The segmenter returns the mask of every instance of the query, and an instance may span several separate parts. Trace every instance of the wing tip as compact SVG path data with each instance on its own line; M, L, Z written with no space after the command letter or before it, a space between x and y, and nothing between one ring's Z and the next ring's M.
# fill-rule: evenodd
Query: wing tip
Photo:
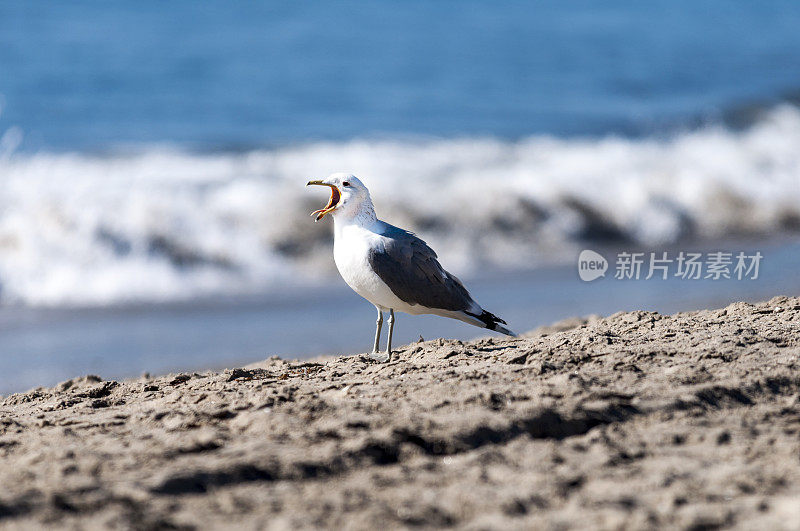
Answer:
M495 324L493 328L491 328L492 330L506 335L512 337L518 337L518 334L503 326L496 323Z
M518 337L518 335L503 325L508 324L503 319L483 309L480 315L465 311L465 313L479 320L487 329L501 333L511 337Z

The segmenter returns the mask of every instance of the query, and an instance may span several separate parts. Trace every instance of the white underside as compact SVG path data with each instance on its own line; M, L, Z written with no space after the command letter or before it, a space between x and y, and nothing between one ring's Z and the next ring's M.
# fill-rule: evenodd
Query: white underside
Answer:
M349 224L337 229L334 245L334 259L341 276L350 287L361 296L384 311L391 309L411 314L429 313L426 309L418 305L410 305L397 297L391 290L371 268L369 264L369 259L370 250L377 244L381 236L367 229L355 224Z
M454 311L409 304L396 296L389 287L370 267L369 256L371 250L380 244L381 235L376 230L377 224L363 226L357 223L343 223L337 220L334 247L334 259L341 276L354 291L383 311L394 310L414 315L425 314L434 314L464 321L477 326L485 327L484 323L462 311ZM475 313L481 313L480 307L472 309Z

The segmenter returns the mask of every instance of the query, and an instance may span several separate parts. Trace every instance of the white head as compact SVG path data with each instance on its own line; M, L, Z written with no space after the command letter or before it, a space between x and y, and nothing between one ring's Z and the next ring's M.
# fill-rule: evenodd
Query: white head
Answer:
M351 174L345 173L333 173L327 179L309 181L306 186L311 185L323 185L331 188L331 196L326 206L313 212L312 215L316 216L315 221L321 220L328 212L336 219L344 219L365 218L375 219L374 209L368 189L358 178Z

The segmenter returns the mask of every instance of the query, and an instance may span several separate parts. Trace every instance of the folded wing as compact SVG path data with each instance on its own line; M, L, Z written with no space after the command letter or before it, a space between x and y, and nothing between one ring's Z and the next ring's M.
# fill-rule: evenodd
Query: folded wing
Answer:
M370 266L397 297L409 304L414 304L433 309L457 311L474 311L478 306L460 281L443 269L438 261L436 253L422 240L412 233L386 223L382 239L383 245L374 247L369 257Z

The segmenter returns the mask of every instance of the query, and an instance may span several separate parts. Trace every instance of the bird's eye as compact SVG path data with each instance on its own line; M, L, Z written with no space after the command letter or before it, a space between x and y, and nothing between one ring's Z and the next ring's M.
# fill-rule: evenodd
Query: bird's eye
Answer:
M350 185L351 184L347 181L344 181L343 184L344 187L349 187Z

